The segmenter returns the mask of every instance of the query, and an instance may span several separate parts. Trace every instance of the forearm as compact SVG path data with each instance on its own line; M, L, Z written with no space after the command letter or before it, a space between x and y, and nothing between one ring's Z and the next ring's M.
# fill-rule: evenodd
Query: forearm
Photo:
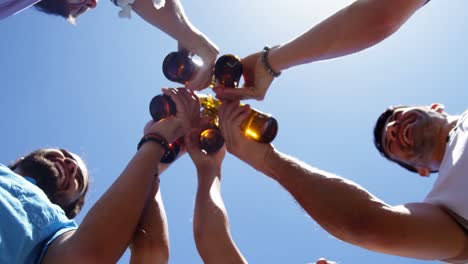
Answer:
M204 174L203 177L199 177L198 187L195 205L194 220L194 236L198 252L205 263L247 263L232 239L230 233L227 213L222 198L220 188L220 173L212 172L208 178L205 171L198 172Z
M359 0L336 13L301 35L285 44L271 50L269 57L270 63L274 70L279 71L301 64L338 57L354 53L370 47L383 40L392 34L419 8L427 1L425 0Z
M193 52L195 52L208 43L214 47L214 44L195 27L190 22L186 16L182 6L178 0L166 0L165 6L157 10L153 5L153 0L136 0L132 5L133 10L149 23L158 28L173 38L181 43L183 47L187 48Z
M157 167L164 150L159 144L152 142L148 142L142 146L130 162L119 177L91 209L84 219L79 228L74 235L73 242L78 243L85 252L99 255L98 259L102 259L116 262L127 247L134 232L150 190L149 186L151 186L155 180L155 176L158 172Z
M433 205L419 203L402 206L389 206L355 183L345 179L312 167L291 157L274 150L268 156L263 167L263 172L277 181L287 190L313 219L331 234L342 240L371 250L396 255L424 259L442 259L458 255L465 242L465 235L453 220L441 209Z
M365 215L370 218L374 214L388 210L390 207L355 183L327 172L312 167L298 160L284 154L274 149L273 148L266 158L263 166L260 166L262 172L275 180L287 190L296 200L306 212L329 232L341 239L349 242L354 243L356 239L356 234L363 234L360 232L365 226Z
M135 264L140 263L168 263L169 255L169 240L167 220L161 194L158 183L154 183L149 198L145 207L138 226L133 236L133 240L130 247L131 251L131 263Z

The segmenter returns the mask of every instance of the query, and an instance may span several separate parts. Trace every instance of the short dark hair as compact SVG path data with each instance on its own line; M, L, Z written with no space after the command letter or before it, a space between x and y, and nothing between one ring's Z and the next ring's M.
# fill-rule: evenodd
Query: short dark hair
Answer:
M34 5L38 10L47 14L55 15L63 17L63 18L68 19L71 17L70 10L69 6L66 0L41 0Z
M381 155L389 160L394 162L411 172L417 173L418 172L416 168L403 162L394 159L390 157L386 151L384 149L384 145L382 141L383 137L383 132L388 119L392 116L396 109L404 107L408 107L406 106L392 106L388 108L379 116L379 117L374 128L374 144L377 149Z

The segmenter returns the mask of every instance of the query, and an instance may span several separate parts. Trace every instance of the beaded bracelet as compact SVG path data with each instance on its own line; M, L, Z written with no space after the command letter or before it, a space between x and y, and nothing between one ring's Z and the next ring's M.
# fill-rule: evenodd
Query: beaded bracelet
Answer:
M143 144L149 141L153 141L158 143L159 144L163 147L165 153L169 152L169 145L167 141L163 137L158 134L154 133L152 133L144 135L140 141L137 146L137 150L139 150Z
M270 49L270 47L266 46L263 48L263 52L261 56L261 61L264 67L269 74L274 77L278 77L281 75L281 71L279 72L275 72L270 65L267 57L269 53Z

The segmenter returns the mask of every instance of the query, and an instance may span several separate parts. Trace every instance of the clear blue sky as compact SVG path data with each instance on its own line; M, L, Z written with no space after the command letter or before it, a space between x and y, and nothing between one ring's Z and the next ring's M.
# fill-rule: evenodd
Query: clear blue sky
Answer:
M134 153L144 125L149 118L148 103L154 95L160 94L160 87L176 85L166 80L161 71L161 63L166 54L176 49L176 42L135 15L132 20L118 19L118 9L108 1L102 0L96 9L82 16L75 27L58 18L46 16L34 10L26 11L0 22L1 144L0 163L8 163L20 155L40 147L53 146L65 147L83 156L91 172L92 182L86 206L78 218L78 223L89 209L117 177ZM272 85L265 101L251 102L254 107L273 114L279 122L279 133L273 144L279 149L321 169L333 172L356 182L390 204L421 201L436 178L424 179L405 171L381 158L372 145L372 130L377 117L388 105L444 103L449 113L462 113L466 108L468 73L467 28L465 24L468 2L464 0L432 0L395 34L385 41L363 52L342 58L300 66L287 70ZM329 235L303 211L279 185L228 154L223 165L223 195L229 214L232 234L237 244L250 263L310 263L323 256L341 263L420 263L420 261L374 253L340 241ZM351 2L347 0L323 1L298 0L280 1L230 1L207 0L203 1L183 1L185 9L192 22L215 42L223 53L233 53L242 56L261 49L267 44L272 45L287 41ZM193 241L192 221L196 183L196 173L189 157L185 155L161 176L161 187L169 221L171 248L171 263L201 263ZM125 254L119 263L127 263L129 254Z

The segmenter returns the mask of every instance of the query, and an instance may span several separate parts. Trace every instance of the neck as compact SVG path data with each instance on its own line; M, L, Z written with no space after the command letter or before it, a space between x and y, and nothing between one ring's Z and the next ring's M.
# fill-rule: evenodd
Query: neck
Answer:
M438 139L439 144L436 144L435 149L434 147L433 157L434 165L436 165L437 169L439 168L440 164L442 161L445 154L447 142L451 132L455 127L460 116L448 116L445 120L445 122L441 127L439 135L439 141Z
M18 167L16 168L12 171L19 175L24 177L25 176L21 169L21 168Z

